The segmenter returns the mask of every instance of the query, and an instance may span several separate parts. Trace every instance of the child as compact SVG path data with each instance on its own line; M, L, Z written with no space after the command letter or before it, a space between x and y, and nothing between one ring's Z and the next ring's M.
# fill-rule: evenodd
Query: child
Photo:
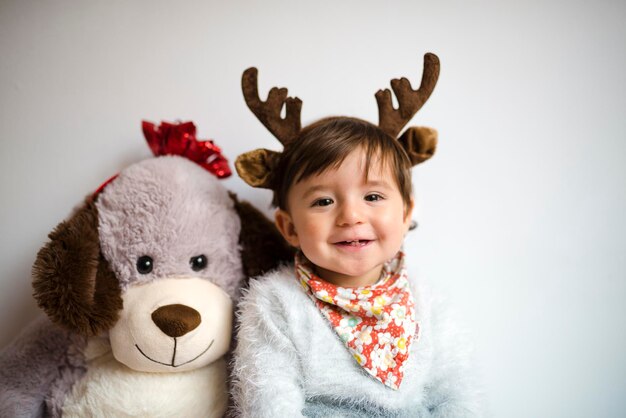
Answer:
M286 90L272 89L266 103L258 100L255 69L244 72L243 87L247 103L260 120L286 145L282 154L260 149L244 155L237 160L238 172L249 184L274 190L275 222L286 241L298 249L294 263L251 282L250 288L240 306L238 344L235 351L233 395L237 414L247 417L480 417L479 397L468 371L463 345L449 325L441 307L405 268L402 240L410 225L413 206L410 166L423 161L433 154L437 135L429 128L410 128L398 141L394 138L404 125L392 116L389 93L378 93L381 127L354 118L336 117L323 119L299 131L300 100L288 98ZM439 63L435 56L427 53L422 84L412 102L401 90L408 81L391 81L402 108L410 108L407 122L428 98L437 79ZM284 100L288 105L285 119L278 116Z

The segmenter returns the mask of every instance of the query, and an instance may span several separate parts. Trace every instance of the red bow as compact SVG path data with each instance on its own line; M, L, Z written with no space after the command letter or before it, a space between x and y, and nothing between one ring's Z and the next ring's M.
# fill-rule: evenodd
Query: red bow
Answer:
M227 160L221 153L221 149L214 144L212 140L200 141L196 139L196 128L193 122L183 122L174 124L163 122L157 127L153 124L144 120L142 124L143 133L152 151L155 156L168 155L176 155L183 156L198 164L219 178L225 178L232 174Z

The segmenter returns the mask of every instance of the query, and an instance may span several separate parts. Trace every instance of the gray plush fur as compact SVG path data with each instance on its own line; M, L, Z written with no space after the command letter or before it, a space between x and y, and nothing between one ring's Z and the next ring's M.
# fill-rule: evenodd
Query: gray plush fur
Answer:
M241 283L244 278L239 245L240 219L228 192L215 177L194 163L182 157L166 156L142 161L127 168L95 198L98 212L98 229L101 252L117 278L122 295L131 285L153 282L161 278L196 277L209 280L226 292L235 302L239 296ZM0 417L18 417L61 416L68 406L66 402L78 382L85 385L98 384L105 388L122 387L114 371L109 375L99 356L87 358L87 338L54 325L46 318L42 318L24 330L20 336L0 353ZM216 373L219 389L200 397L190 393L193 402L211 407L213 400L223 396L221 390L224 378ZM148 274L139 274L136 267L137 258L144 255L152 256L155 268ZM190 258L204 254L208 259L208 267L197 272L191 268ZM202 376L208 368L200 367L199 371L182 372L170 379L163 379L170 384L188 376ZM105 357L113 359L107 332L94 338L101 342ZM140 402L155 396L154 391L139 388L132 394ZM126 382L133 381L134 371L120 364ZM99 392L104 398L103 403L116 404L116 398ZM89 415L97 412L104 414L99 407L92 412L89 405L79 405ZM85 381L91 375L100 381Z
M387 388L360 368L294 277L293 266L288 266L250 283L250 288L240 304L240 325L234 364L234 387L233 392L237 413L244 417L264 418L279 417L414 417L465 418L482 416L482 396L471 369L469 349L461 331L455 328L443 304L422 285L412 282L416 306L416 314L421 330L418 339L413 342L402 385L398 391Z
M157 278L185 274L209 279L225 291L236 301L243 276L238 244L240 220L233 208L233 202L227 191L216 178L194 163L184 158L175 156L166 156L140 162L123 171L100 195L96 203L99 214L99 230L102 252L118 278L123 292L130 284L152 281ZM154 271L145 275L139 274L136 268L137 259L145 254L154 258ZM201 254L208 256L208 268L198 272L191 270L190 259ZM188 184L195 184L193 189Z
M12 344L8 345L0 354L0 417L23 417L60 416L58 400L64 398L55 396L59 392L64 393L85 371L83 358L79 351L84 346L86 339L64 330L53 324L45 317L41 317L24 329Z

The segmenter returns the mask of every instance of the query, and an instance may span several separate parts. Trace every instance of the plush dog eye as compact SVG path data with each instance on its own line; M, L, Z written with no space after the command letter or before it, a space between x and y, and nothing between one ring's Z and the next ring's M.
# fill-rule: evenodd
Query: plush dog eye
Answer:
M199 271L205 269L207 265L207 259L205 255L197 255L199 256L195 256L190 259L190 263L192 270L197 271Z
M139 257L136 264L137 271L141 274L149 274L153 269L153 259L149 256L144 255L144 256Z

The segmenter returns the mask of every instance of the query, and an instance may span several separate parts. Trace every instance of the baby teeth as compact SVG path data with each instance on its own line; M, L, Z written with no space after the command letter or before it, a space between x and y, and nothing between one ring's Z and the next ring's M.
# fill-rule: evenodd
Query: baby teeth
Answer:
M343 241L336 243L338 244L348 246L357 247L365 246L368 244L369 240L345 240L347 241Z

